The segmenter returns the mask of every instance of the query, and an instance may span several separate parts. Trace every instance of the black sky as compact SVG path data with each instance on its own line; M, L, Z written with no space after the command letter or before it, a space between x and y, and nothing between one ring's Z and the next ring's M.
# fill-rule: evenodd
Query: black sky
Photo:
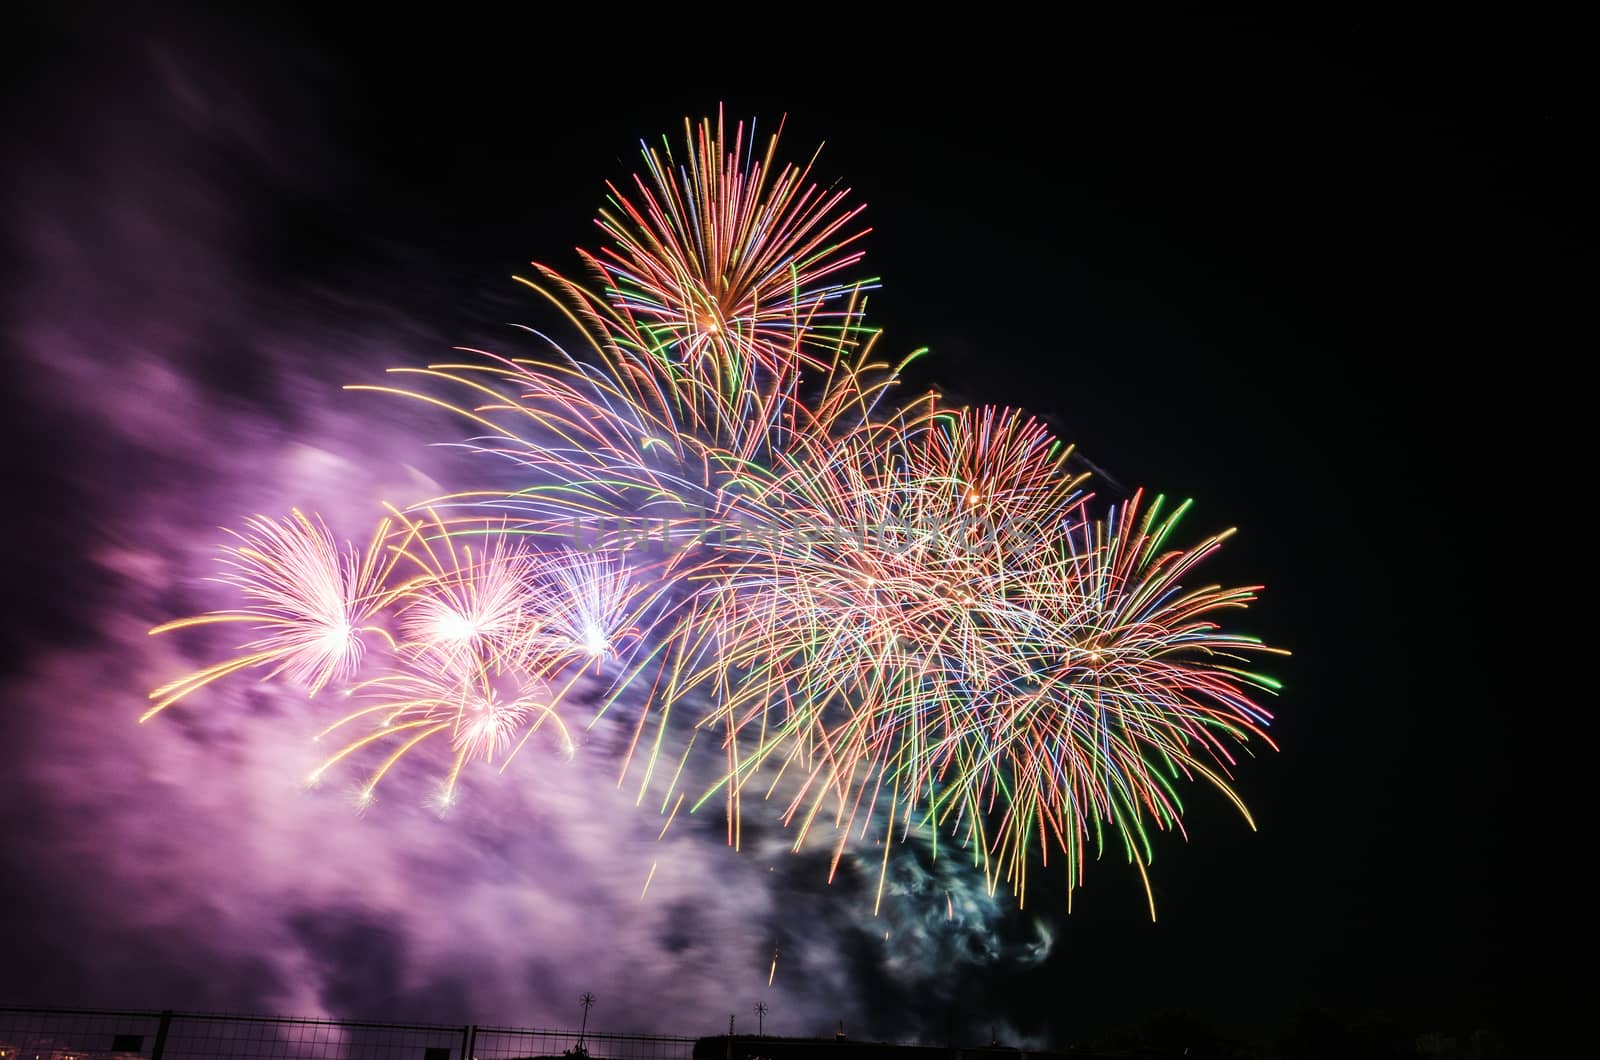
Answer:
M632 171L640 137L656 138L717 107L769 130L784 116L790 153L827 141L817 169L868 203L868 270L885 281L871 305L889 351L933 347L915 378L969 401L1018 404L1044 414L1117 482L1197 499L1191 529L1241 528L1214 573L1268 586L1250 628L1291 650L1275 736L1283 749L1245 766L1239 784L1262 829L1250 834L1221 801L1196 794L1189 845L1166 838L1157 849L1159 926L1147 925L1139 886L1109 862L1079 903L1049 964L970 989L1019 992L1044 1013L1075 1005L1249 1013L1269 1025L1302 1007L1379 1008L1461 1025L1526 1021L1543 986L1528 943L1551 913L1535 896L1544 858L1519 839L1518 759L1540 757L1497 656L1519 625L1517 534L1517 467L1548 352L1537 324L1577 246L1560 203L1575 158L1556 80L1531 36L1478 28L1288 27L1194 19L1139 27L947 32L917 45L882 34L858 41L839 12L797 18L839 26L809 41L774 32L741 38L656 33L623 21L580 34L551 23L464 19L445 28L391 13L362 24L328 25L309 15L247 24L166 19L145 29L239 55L237 89L293 143L295 117L317 99L319 163L279 183L281 222L253 253L255 269L303 274L305 284L383 291L445 333L533 313L507 278L531 257L568 269L609 180ZM127 27L88 24L52 30L41 85L93 84L93 62Z

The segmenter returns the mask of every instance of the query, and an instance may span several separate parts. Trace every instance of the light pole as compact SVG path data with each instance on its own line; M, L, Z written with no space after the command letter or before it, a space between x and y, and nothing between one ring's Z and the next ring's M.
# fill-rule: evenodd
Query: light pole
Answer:
M585 991L580 998L583 1011L582 1021L578 1043L578 1051L581 1055L584 1051L584 1037L586 1033L586 1027L588 1011L596 999L592 992Z

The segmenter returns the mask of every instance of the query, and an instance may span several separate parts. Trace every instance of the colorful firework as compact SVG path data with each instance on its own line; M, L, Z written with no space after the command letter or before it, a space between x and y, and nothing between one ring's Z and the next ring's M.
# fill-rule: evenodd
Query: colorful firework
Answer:
M565 548L544 568L541 598L543 619L528 637L527 650L534 656L548 660L587 660L598 666L603 660L619 658L640 636L634 610L643 594L643 586L631 578L630 570L621 559L602 553L583 553Z
M331 767L372 746L390 750L361 786L358 802L364 806L373 800L378 783L408 754L435 737L451 746L450 766L433 799L442 810L455 802L457 784L463 767L474 759L492 763L497 754L514 754L546 722L557 728L561 749L570 754L573 748L570 734L555 708L548 686L514 671L498 671L459 660L434 669L405 664L350 688L348 695L367 704L339 719L316 736L319 740L358 722L376 722L376 729L349 742L324 761L307 780L316 784Z
M266 680L285 672L314 695L329 683L347 681L359 667L369 635L394 646L389 631L370 622L390 597L384 583L394 563L386 548L391 525L387 518L379 523L364 553L348 544L342 551L324 523L295 510L289 519L276 521L259 516L248 520L245 534L231 532L239 544L222 547L225 573L216 579L235 588L247 603L244 607L168 622L149 631L152 635L212 624L245 623L263 635L241 646L243 654L179 678L150 693L154 705L141 716L141 722L216 680L242 670L267 667Z
M1188 508L1187 502L1166 514L1159 496L1141 513L1142 496L1136 493L1128 502L1060 537L1055 560L1039 568L1020 592L1035 626L1022 641L1024 664L1001 704L954 749L955 772L966 783L947 786L934 798L930 814L940 826L960 823L992 882L999 875L1022 897L1032 851L1047 864L1052 846L1067 857L1068 895L1083 875L1087 851L1119 844L1150 890L1145 868L1154 856L1148 828L1182 830L1179 782L1203 778L1232 802L1254 828L1250 814L1228 781L1238 753L1253 739L1274 747L1264 730L1272 718L1256 697L1277 692L1278 682L1249 668L1252 655L1286 654L1251 637L1222 630L1217 619L1254 601L1258 587L1183 586L1195 567L1217 551L1232 530L1183 549L1167 544Z
M436 799L448 805L469 761L504 762L547 722L572 747L559 707L586 674L608 683L596 713L625 708L634 722L621 776L639 766L639 799L659 782L668 826L686 799L686 763L702 733L723 755L716 783L692 791L691 810L721 794L734 846L749 795L775 802L798 847L829 827L835 868L853 840L881 844L880 899L891 846L913 835L951 836L988 878L1023 898L1030 861L1065 856L1070 895L1089 857L1120 846L1148 884L1152 830L1181 830L1180 784L1203 779L1245 810L1229 782L1238 751L1266 738L1270 716L1256 700L1278 686L1247 663L1269 647L1218 626L1220 615L1253 601L1256 588L1187 587L1186 578L1228 535L1183 550L1166 545L1182 514L1136 496L1097 519L1067 446L1018 409L947 409L934 394L896 405L891 399L906 367L877 359L861 283L840 278L859 262L859 208L811 183L811 167L777 166L775 135L761 154L742 124L728 138L721 117L686 127L686 154L650 147L631 194L614 187L598 222L610 245L582 255L598 291L542 265L529 285L561 309L585 346L581 358L528 329L548 350L534 361L463 349L460 361L397 371L412 384L350 388L402 395L455 411L480 431L461 445L512 464L518 487L455 492L384 521L366 553L340 552L319 522L257 520L227 561L247 607L160 626L155 632L214 622L255 621L266 633L238 656L157 689L150 715L227 673L256 666L288 673L312 691L337 683L362 704L323 733L359 731L315 775L371 747L386 753L362 788L362 800L414 747L448 745L450 762ZM380 636L392 648L385 672L353 684L366 636Z
M636 177L637 203L612 184L610 206L597 221L614 245L584 258L606 282L605 300L609 308L642 323L640 329L681 364L707 363L712 371L748 363L773 376L786 376L802 365L816 370L828 366L835 335L858 329L860 312L853 297L863 285L831 279L861 261L862 252L850 248L869 230L846 231L864 207L845 208L849 189L826 192L808 182L810 166L774 168L779 135L771 136L761 159L754 158L755 134L738 124L729 145L720 114L716 123L685 124L687 151L681 162L674 158L670 141L644 151L649 178Z
M1020 414L995 410L945 415L929 402L920 413L795 457L775 484L788 532L766 535L713 580L694 624L716 633L718 650L700 653L707 662L681 684L711 683L718 706L709 719L722 727L731 765L723 785L733 806L769 762L777 767L766 788L772 793L787 772L796 778L783 819L798 822L797 847L831 802L836 866L851 831L865 831L877 806L887 799L891 830L898 811L905 829L924 796L949 779L953 757L1008 701L1030 666L1030 639L1042 634L1026 593L1033 572L1084 503L1079 478L1064 472L1066 450Z
M433 655L439 665L448 667L460 663L501 669L505 656L518 650L541 617L530 593L538 578L540 557L517 538L486 530L452 533L437 512L429 511L429 521L412 520L402 514L398 516L408 530L394 547L403 567L415 568L417 574L395 589L398 622L405 638L400 650L408 653Z
M614 380L647 387L674 406L674 416L700 438L744 461L762 455L775 437L793 429L797 389L805 371L831 371L867 338L862 293L873 281L838 282L837 275L858 263L862 253L852 247L867 231L850 229L863 207L846 207L848 189L825 192L809 181L810 167L775 166L778 135L770 136L763 156L754 156L755 135L739 123L729 143L721 116L695 126L685 121L686 154L676 160L669 143L643 150L648 176L635 177L636 200L612 185L609 205L596 221L613 243L598 254L580 253L603 288L597 294L549 267L535 265L553 300L585 327L597 352L610 361Z

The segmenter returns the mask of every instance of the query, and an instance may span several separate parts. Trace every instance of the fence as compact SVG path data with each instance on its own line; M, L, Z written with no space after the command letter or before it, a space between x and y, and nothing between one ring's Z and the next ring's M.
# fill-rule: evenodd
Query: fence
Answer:
M403 1024L361 1021L167 1012L0 1007L0 1060L280 1060L518 1060L541 1057L589 1057L595 1060L692 1060L694 1037L554 1030L456 1025Z

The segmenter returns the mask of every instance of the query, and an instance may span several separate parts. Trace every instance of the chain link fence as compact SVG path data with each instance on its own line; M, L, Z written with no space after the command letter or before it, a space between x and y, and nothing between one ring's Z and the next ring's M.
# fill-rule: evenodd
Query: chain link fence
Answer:
M0 1060L532 1060L537 1057L568 1060L693 1060L694 1037L457 1025L406 1024L243 1015L0 1007Z

